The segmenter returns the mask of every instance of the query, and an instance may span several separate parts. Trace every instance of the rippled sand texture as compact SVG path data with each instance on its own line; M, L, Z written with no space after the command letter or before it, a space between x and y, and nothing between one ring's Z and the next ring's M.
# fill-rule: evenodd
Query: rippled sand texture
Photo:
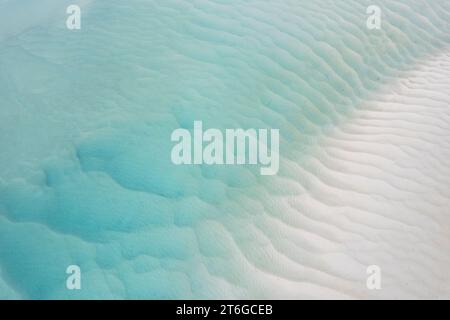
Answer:
M30 6L30 1L1 0L0 49L0 298L450 298L450 45L450 4L447 0L321 1L281 0L228 1L118 0L84 2L81 31L66 30L64 2L48 1L29 21L19 6ZM278 176L259 176L259 168L242 166L173 166L170 160L170 132L179 127L192 128L193 120L201 120L207 128L280 128L281 165ZM375 2L383 9L382 30L366 29L366 7ZM67 265L78 264L82 271L82 290L69 291L65 286ZM367 265L379 265L382 271L382 290L366 289Z

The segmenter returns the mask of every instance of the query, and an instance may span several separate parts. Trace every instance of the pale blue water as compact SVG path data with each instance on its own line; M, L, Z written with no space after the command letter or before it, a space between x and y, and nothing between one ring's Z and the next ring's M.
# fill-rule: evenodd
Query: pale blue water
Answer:
M260 228L258 217L265 210L275 216L283 210L270 201L271 196L290 194L283 178L290 177L286 160L300 162L318 135L344 121L372 92L412 65L417 59L436 52L449 43L449 1L377 1L383 9L383 28L378 31L366 30L366 8L372 1L300 1L296 0L212 1L93 0L82 5L82 28L78 32L65 29L65 6L73 2L2 0L0 7L0 298L178 298L271 297L268 290L255 287L256 278L238 254L250 255L267 241L254 231ZM179 127L192 128L194 120L202 120L206 126L220 128L280 128L281 164L279 178L261 177L255 167L174 166L170 160L170 132ZM82 290L70 291L65 288L66 267L73 263L82 268Z

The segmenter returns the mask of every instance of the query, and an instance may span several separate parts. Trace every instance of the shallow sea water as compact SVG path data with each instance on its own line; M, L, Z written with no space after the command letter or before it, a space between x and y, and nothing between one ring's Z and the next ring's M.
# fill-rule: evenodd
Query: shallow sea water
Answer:
M377 1L382 9L382 30L369 31L366 27L366 9L372 1L310 1L288 0L209 1L95 0L81 3L83 27L77 32L65 28L65 7L74 1L46 1L2 0L0 9L0 298L262 298L373 297L364 287L366 261L355 251L366 250L390 266L392 255L383 243L377 246L376 230L353 229L344 214L333 207L332 195L316 186L315 178L339 188L311 159L321 159L322 138L349 123L377 94L428 60L450 52L450 9L448 1ZM206 128L280 128L280 171L276 177L259 176L259 168L248 166L175 166L170 162L171 132L178 127L191 129L195 120L202 120ZM396 284L383 297L412 297L424 294L449 296L450 288L435 290L431 279L427 290L409 289L404 278L396 282L397 270L387 270L387 280ZM67 265L80 265L82 272L82 290L68 291L65 287ZM436 213L448 216L449 192L438 189ZM355 232L367 241L367 247L357 249L348 244L360 241ZM289 205L284 200L299 199L310 194L312 199ZM324 219L322 203L329 206L331 217ZM369 218L369 229L380 227ZM409 209L397 207L399 217ZM414 264L421 253L409 258ZM450 262L446 256L439 268ZM426 215L425 211L419 204L415 208ZM353 207L351 202L340 207Z

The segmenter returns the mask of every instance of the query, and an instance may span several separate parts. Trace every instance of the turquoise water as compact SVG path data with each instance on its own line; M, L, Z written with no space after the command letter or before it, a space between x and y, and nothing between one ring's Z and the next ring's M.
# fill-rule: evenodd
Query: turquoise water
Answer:
M346 121L368 96L410 67L419 59L435 53L450 43L450 11L448 1L377 1L383 11L382 30L370 31L366 28L366 8L372 1L300 1L296 0L210 1L93 0L82 4L82 29L74 32L65 28L65 4L74 2L46 1L45 5L37 5L35 1L0 1L0 297L41 299L64 298L175 298L271 297L270 287L259 284L255 269L270 271L278 262L261 251L276 235L261 215L276 217L284 213L273 198L297 193L288 184L290 161L299 163L320 134ZM261 177L257 168L246 166L175 166L170 162L171 132L178 127L191 129L195 120L202 120L206 126L217 128L279 128L281 163L278 177ZM74 263L82 269L82 291L65 289L66 268Z

